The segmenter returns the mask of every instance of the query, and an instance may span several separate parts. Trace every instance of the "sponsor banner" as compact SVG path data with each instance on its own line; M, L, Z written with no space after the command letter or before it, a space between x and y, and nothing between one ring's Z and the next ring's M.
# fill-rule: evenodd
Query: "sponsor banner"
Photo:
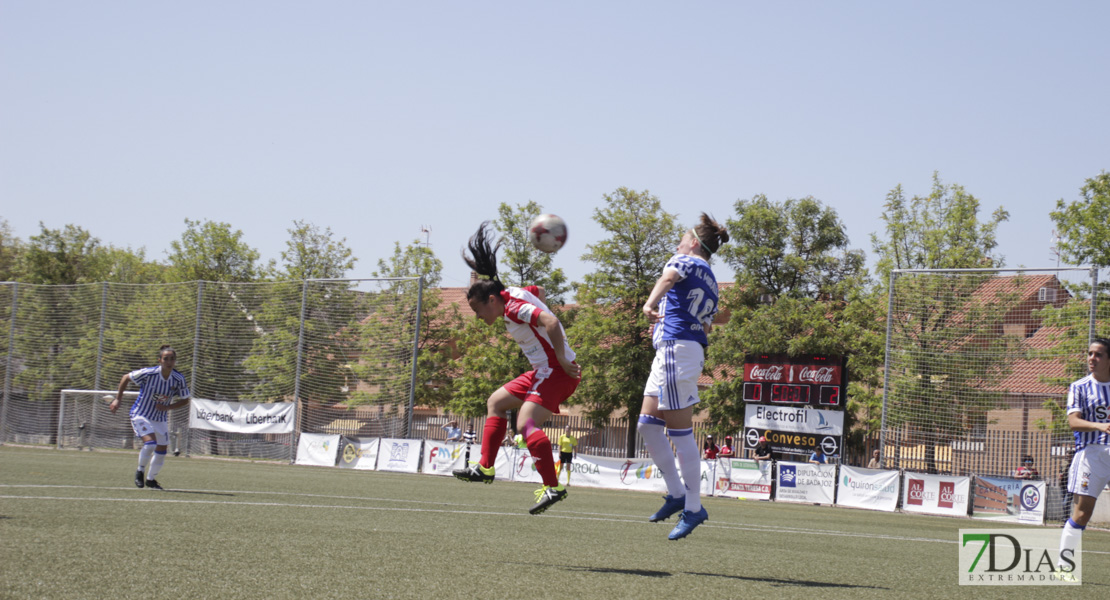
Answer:
M425 441L424 450L422 473L426 474L451 476L452 471L465 468L467 464L467 444L463 443L430 441ZM475 443L472 448L475 453L473 460L477 460L480 454L480 447Z
M667 493L666 485L662 474L650 459L625 459L600 457L577 454L571 465L572 484L576 486L656 492L663 494ZM713 495L717 460L708 461L702 460L701 465L700 493L705 496Z
M839 456L842 443L842 435L818 435L768 429L750 428L745 428L743 437L745 446L749 448L755 448L759 437L766 437L772 451L781 453L802 454L808 455L819 448L827 456Z
M960 529L957 544L959 585L1044 586L1077 585L1082 584L1082 538L1077 538L1075 549L1061 552L1059 548L1060 535L1057 529L1030 528L997 528L993 529Z
M970 497L970 476L951 476L935 475L905 472L903 484L903 511L956 516L966 516Z
M376 466L379 444L379 438L356 438L343 436L340 441L339 459L338 466L344 468L367 470L374 470Z
M398 472L417 473L421 456L421 440L401 439L381 438L379 448L377 466L377 470Z
M207 400L193 397L190 401L189 408L190 419L189 428L228 432L259 434L284 434L293 432L293 425L295 404L287 402L269 403L233 402Z
M770 500L771 492L771 461L759 461L744 459L733 459L725 458L710 462L715 462L715 488L712 495L736 498L762 500Z
M840 467L835 505L892 512L896 509L899 496L899 472L843 466Z
M512 481L535 483L542 486L542 479L537 471L531 454L527 449L513 448L511 452L505 452L499 453L505 455L509 476Z
M1010 478L976 476L971 500L972 508L972 517L1007 522L1017 522L1035 524L1043 524L1045 516L1046 486L1045 481L1034 481Z
M295 464L335 467L337 454L340 439L340 435L301 433L299 439Z
M843 432L843 412L808 408L765 405L746 405L744 425L747 428L807 434L811 436L841 436Z
M833 504L835 499L836 477L836 465L824 465L783 461L776 464L777 476L775 496L776 501L827 504Z

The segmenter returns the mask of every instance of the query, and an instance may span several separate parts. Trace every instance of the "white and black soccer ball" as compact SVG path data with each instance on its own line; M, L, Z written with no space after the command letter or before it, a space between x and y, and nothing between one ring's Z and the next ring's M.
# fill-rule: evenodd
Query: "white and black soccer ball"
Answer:
M528 229L528 239L534 247L542 252L549 253L557 252L565 243L567 239L567 227L565 221L559 216L552 214L541 214L532 221Z

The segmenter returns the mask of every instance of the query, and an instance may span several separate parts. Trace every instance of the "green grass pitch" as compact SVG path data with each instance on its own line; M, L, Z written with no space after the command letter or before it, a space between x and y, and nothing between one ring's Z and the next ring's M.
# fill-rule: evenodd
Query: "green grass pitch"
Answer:
M956 583L958 529L991 527L988 522L780 503L705 498L710 520L683 541L666 540L675 519L653 525L645 520L661 503L659 495L573 487L568 498L540 516L528 515L535 486L515 483L469 484L450 478L169 456L159 480L168 491L139 490L131 484L137 453L61 451L0 446L0 598L532 598L536 599L921 598L1110 597L1110 532L1089 530L1084 537L1084 584L1082 588L959 587Z

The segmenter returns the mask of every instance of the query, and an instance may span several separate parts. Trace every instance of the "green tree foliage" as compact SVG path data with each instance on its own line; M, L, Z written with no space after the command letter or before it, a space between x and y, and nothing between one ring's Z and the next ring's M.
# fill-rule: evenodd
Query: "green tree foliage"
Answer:
M503 243L499 260L500 271L499 276L505 285L519 286L536 285L545 288L548 307L553 307L563 304L565 300L564 295L570 290L562 269L553 268L553 255L541 252L533 247L528 239L527 232L532 219L543 212L542 206L530 200L527 204L511 207L504 202L498 207L499 217L494 223L502 238Z
M49 229L40 222L41 233L30 237L23 258L21 271L26 282L45 285L90 283L103 280L106 273L104 269L103 248L99 239L94 237L86 230L76 225L67 225L60 229Z
M186 229L179 240L172 241L169 257L175 279L179 281L245 282L254 281L259 274L258 266L259 252L244 242L242 230L232 230L231 224L209 221L202 222L185 219Z
M945 443L985 424L986 412L996 407L1002 396L997 386L1020 351L1020 340L999 334L1005 314L1017 304L1016 287L1004 288L990 294L983 286L996 275L988 273L963 275L923 274L899 276L894 283L894 312L891 319L893 344L889 358L888 428L907 424L929 451L938 443ZM885 237L872 235L873 248L879 255L878 268L885 285L893 269L922 269L1002 267L1003 259L995 254L997 226L1008 219L1008 213L1000 207L985 223L979 221L979 200L957 185L943 185L936 174L930 195L906 200L900 185L889 193L884 209ZM992 364L984 365L981 356L993 356ZM935 470L934 457L931 452L926 456Z
M1075 264L1087 263L1100 267L1110 266L1110 173L1104 172L1093 178L1087 179L1081 190L1082 199L1068 204L1062 199L1057 201L1056 210L1049 213L1061 238L1058 244L1058 249L1065 261Z
M622 187L604 196L604 204L595 210L593 218L610 237L589 246L581 259L595 264L595 270L586 276L576 292L580 308L568 334L583 369L582 382L571 402L586 404L588 418L599 424L613 412L623 410L631 425L638 418L643 397L643 389L654 355L648 322L641 309L668 258L674 253L683 229L672 214L664 211L658 198L645 191L641 192ZM635 427L628 427L627 455L634 453Z
M882 300L869 284L862 251L850 249L845 227L835 212L812 197L776 203L761 195L735 204L736 217L726 222L732 242L723 246L718 255L736 272L736 285L722 289L722 305L729 314L728 321L711 331L707 363L709 372L721 375L705 395L704 408L708 410L711 426L720 433L733 433L743 425L743 413L741 368L748 353L826 354L848 356L848 426L857 414L864 417L855 432L857 442L866 432L877 431L882 404L878 395L884 338L881 319Z
M6 219L0 218L0 281L14 281L18 279L18 270L24 250L24 245L20 239L13 234L10 225Z
M286 249L281 252L282 266L279 278L295 280L314 279L343 278L355 266L357 259L350 248L346 246L346 238L337 240L330 228L322 228L302 220L293 222L293 227L287 230L290 236L286 243Z

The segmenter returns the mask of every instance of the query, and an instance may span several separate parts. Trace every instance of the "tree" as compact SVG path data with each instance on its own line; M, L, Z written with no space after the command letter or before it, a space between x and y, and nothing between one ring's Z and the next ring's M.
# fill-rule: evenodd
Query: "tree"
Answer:
M336 240L330 228L321 229L315 225L302 220L293 222L293 227L287 230L290 236L286 243L286 248L281 254L283 269L280 277L292 280L342 278L355 266L357 259L346 245L346 238Z
M732 242L722 247L718 255L736 272L736 284L721 290L722 305L729 313L728 321L712 330L707 358L708 372L723 374L705 394L703 407L709 411L709 423L720 434L737 431L743 424L742 378L738 375L747 355L757 353L826 354L848 356L847 375L849 382L846 429L856 413L864 415L863 427L856 431L857 442L865 432L877 430L882 403L878 396L884 337L881 328L881 300L870 285L862 251L850 249L846 230L835 211L811 197L777 203L758 195L751 200L735 203L736 218L726 221Z
M552 267L553 255L542 252L533 247L528 239L528 227L533 218L542 213L543 207L531 200L526 205L518 205L514 208L503 202L498 208L499 217L495 223L496 228L502 236L503 245L499 259L501 270L500 276L504 284L516 286L535 285L544 287L549 307L565 303L564 294L570 290L562 269Z
M885 389L888 429L905 424L925 447L930 470L935 470L934 445L948 442L974 428L985 426L986 414L1002 400L998 385L1019 353L1020 340L993 333L1001 330L1003 316L1016 305L1017 297L1012 288L993 293L982 291L994 274L985 272L954 277L943 274L919 274L897 278L893 291L895 312L891 317L892 337L897 340L888 356L890 388ZM888 194L883 215L886 237L872 235L884 292L893 269L941 269L1003 266L1003 258L995 255L997 226L1008 219L1008 213L999 207L985 223L979 221L979 200L957 185L943 185L935 173L931 195L906 200L900 185ZM979 357L993 356L992 364L984 366Z
M587 416L597 424L615 411L624 410L630 425L635 423L640 413L643 391L654 355L648 322L641 309L666 261L673 253L682 231L674 215L663 210L659 199L646 191L640 192L622 187L604 196L604 205L595 210L593 218L610 237L588 247L581 260L595 263L597 269L586 276L576 291L580 309L568 333L583 368L582 381L571 403L588 403ZM627 440L628 457L635 452L635 427L629 426Z
M1057 248L1065 261L1075 264L1089 263L1099 267L1110 267L1110 173L1103 171L1096 177L1087 179L1084 185L1080 188L1082 200L1066 204L1063 199L1058 200L1055 211L1050 212L1050 216L1056 225L1060 238Z
M259 273L256 263L259 258L259 252L242 241L243 234L241 230L232 231L230 224L210 221L202 222L185 219L186 229L179 240L172 241L169 261L173 268L175 278L180 281L253 282Z
M96 282L104 279L104 265L102 247L99 239L92 236L90 232L76 225L68 224L61 229L49 229L40 221L40 234L31 237L24 253L20 270L28 283L52 285L57 284L75 284Z
M6 219L0 218L0 281L14 281L18 279L18 270L24 250L24 246L21 240L13 235L10 225Z

